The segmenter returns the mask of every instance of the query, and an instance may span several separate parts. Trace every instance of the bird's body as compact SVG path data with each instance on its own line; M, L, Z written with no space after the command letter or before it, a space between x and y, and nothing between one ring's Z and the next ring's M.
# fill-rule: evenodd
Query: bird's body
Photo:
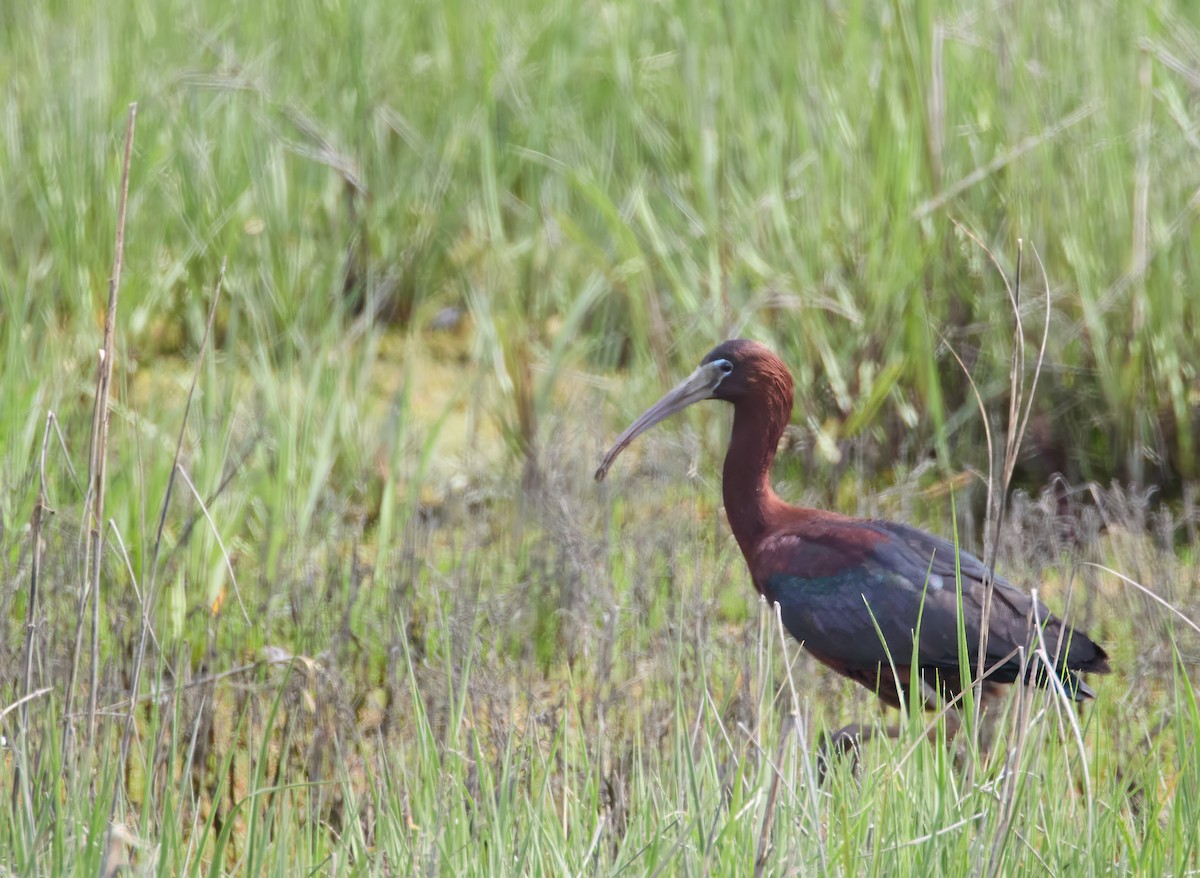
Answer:
M1065 692L1079 701L1092 695L1079 673L1109 671L1104 649L1052 616L1046 607L989 570L978 559L945 540L901 523L856 518L788 505L773 491L768 474L792 408L792 377L782 362L762 344L734 339L715 348L696 371L630 426L614 445L595 476L601 480L617 455L640 433L691 403L708 398L729 400L736 410L723 472L723 494L728 521L749 568L755 588L778 608L783 625L810 653L833 670L872 689L888 704L899 705L914 681L926 694L957 695L977 670L983 622L987 625L983 666L987 683L1013 683L1022 677L1044 684L1050 679L1045 664L1033 659L1035 649L1044 646Z

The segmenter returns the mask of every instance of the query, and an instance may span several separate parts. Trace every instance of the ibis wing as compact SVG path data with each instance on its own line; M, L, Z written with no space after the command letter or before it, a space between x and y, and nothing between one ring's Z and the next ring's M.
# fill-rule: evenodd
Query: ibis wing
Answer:
M922 667L943 668L956 674L959 668L959 614L955 572L962 573L962 620L970 668L976 666L988 571L981 561L946 541L907 526L885 522L845 520L812 529L774 536L755 575L768 599L779 603L782 620L791 633L817 655L845 667L863 667L890 661L898 666L911 664L915 636L917 661ZM1012 682L1021 672L1015 649L1036 644L1035 619L1043 625L1047 644L1054 650L1063 627L1040 602L1035 606L1031 597L997 576L989 618L985 660L988 667L999 665L991 678L998 682ZM1068 653L1060 659L1060 670L1075 685L1082 686L1068 668L1103 670L1103 651L1081 634L1072 634Z
M1101 648L1082 633L1073 630L1051 614L1045 606L997 574L994 578L988 628L989 645L987 656L992 662L1019 646L1036 645L1034 624L1042 626L1041 638L1051 655L1056 656L1060 673L1070 670L1077 671L1108 672L1107 656ZM923 566L953 589L957 569L961 574L965 618L977 635L987 594L987 582L991 571L977 558L966 551L957 551L952 543L912 527L892 522L869 522L895 539L881 545L884 555L893 554L897 564L905 566L911 572L913 562Z

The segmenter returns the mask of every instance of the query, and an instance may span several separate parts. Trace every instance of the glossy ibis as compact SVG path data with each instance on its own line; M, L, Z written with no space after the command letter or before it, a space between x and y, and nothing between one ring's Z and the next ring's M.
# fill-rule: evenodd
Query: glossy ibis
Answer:
M779 612L784 626L818 661L872 690L888 705L899 706L914 679L924 703L931 707L937 695L953 699L972 681L961 678L955 566L961 575L963 624L971 674L977 669L981 625L986 617L985 694L996 695L996 684L1013 683L1021 676L1045 686L1049 679L1044 666L1031 657L1039 642L1035 619L1051 655L1057 651L1055 672L1066 694L1078 701L1095 695L1079 674L1109 671L1105 650L1051 615L1045 606L996 575L990 609L984 613L989 571L981 561L945 540L907 525L788 505L771 489L770 468L793 406L793 381L784 363L763 344L729 339L710 352L695 371L639 417L618 438L594 475L601 481L617 456L639 435L667 417L702 399L724 400L734 405L734 420L723 472L723 498L729 524L747 562L755 587ZM834 742L846 749L862 731L854 725L834 734ZM917 666L912 668L915 631Z

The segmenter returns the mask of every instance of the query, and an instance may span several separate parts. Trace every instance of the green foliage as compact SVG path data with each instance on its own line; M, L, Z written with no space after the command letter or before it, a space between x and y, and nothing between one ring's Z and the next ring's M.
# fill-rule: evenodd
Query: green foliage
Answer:
M471 355L499 379L495 412L521 451L537 439L562 365L657 365L656 384L735 331L772 341L797 371L800 404L814 430L835 446L865 432L894 449L960 451L980 441L974 400L945 344L961 351L990 402L1006 387L1011 308L997 273L961 226L991 246L1011 273L1018 235L1035 246L1045 264L1054 314L1042 400L1044 465L1076 478L1194 478L1200 392L1197 298L1188 292L1196 243L1193 185L1200 172L1186 59L1200 55L1195 11L1184 4L1046 3L1033 10L968 4L950 14L923 0L875 4L712 6L687 2L644 4L373 2L242 10L231 16L223 4L139 0L110 11L78 4L20 4L7 13L7 99L0 165L7 196L0 267L6 307L6 379L36 389L29 363L58 355L92 328L111 254L114 140L126 99L143 105L133 180L123 337L131 363L186 349L204 322L198 297L223 257L230 260L230 321L249 319L272 369L308 352L332 311L365 306L419 326L440 306L469 307L477 340ZM1021 304L1031 332L1040 322L1042 277L1029 259ZM30 411L29 399L6 393L9 413ZM550 372L535 390L528 369L545 364Z
M1068 715L1044 693L1011 705L993 752L924 742L925 718L910 710L898 743L877 742L818 788L813 754L819 729L870 715L868 701L777 638L714 506L721 419L702 412L624 458L620 489L590 482L601 440L725 335L752 334L778 347L797 375L798 422L779 466L790 497L951 529L937 493L954 484L966 544L977 491L944 476L986 463L974 395L949 350L963 357L990 411L1005 408L1013 308L980 240L1012 271L1018 236L1027 240L1020 312L1030 346L1038 344L1047 277L1053 313L1025 479L1135 477L1187 495L1200 431L1200 298L1192 294L1200 154L1194 138L1197 14L1188 3L862 3L428 1L0 3L0 734L0 863L14 874L99 874L131 860L133 874L749 873L772 815L766 874L1180 873L1195 871L1200 817L1193 631L1174 631L1159 607L1073 566L1077 555L1101 557L1197 618L1195 512L1185 499L1150 516L1145 497L1105 491L1076 516L1078 541L1059 543L1036 494L1017 510L1003 561L1054 594L1079 577L1083 618L1107 642L1119 672L1072 736ZM84 734L89 638L78 649L88 433L114 235L124 106L140 102L120 302L107 488L96 739ZM24 666L37 496L47 499L28 703ZM206 356L197 354L219 266L226 260L225 289ZM144 617L151 626L135 706L129 703ZM169 504L165 499L180 428L184 443Z

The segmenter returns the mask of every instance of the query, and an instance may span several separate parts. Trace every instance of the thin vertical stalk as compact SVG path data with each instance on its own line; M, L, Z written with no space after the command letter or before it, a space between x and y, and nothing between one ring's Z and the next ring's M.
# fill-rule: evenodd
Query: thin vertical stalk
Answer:
M77 679L87 601L92 600L91 629L91 656L87 719L87 741L92 742L95 734L99 664L100 612L99 581L104 538L103 519L106 478L106 463L109 421L109 402L114 354L116 315L122 268L129 179L137 109L137 102L129 104L113 265L109 282L103 347L99 351L95 399L89 457L89 473L85 509L91 504L85 518L88 522L88 550L86 555L72 667L67 690L67 702L63 720L64 754L68 751L73 710L74 687Z
M24 693L27 697L33 690L33 674L40 577L44 546L42 533L45 513L49 511L46 493L45 465L51 429L56 417L51 411L47 417L40 455L39 472L39 489L31 521L31 537L33 546L24 649ZM28 731L28 717L27 706L23 706L21 713L21 726L24 731Z
M106 487L107 451L110 418L109 403L113 367L116 315L122 269L130 169L136 119L137 103L132 103L129 108L123 163L120 201L112 272L109 282L103 353L98 367L96 413L94 420L92 467L91 565L92 633L88 712L88 741L94 740L99 676L100 608L99 582L104 538L104 504Z

